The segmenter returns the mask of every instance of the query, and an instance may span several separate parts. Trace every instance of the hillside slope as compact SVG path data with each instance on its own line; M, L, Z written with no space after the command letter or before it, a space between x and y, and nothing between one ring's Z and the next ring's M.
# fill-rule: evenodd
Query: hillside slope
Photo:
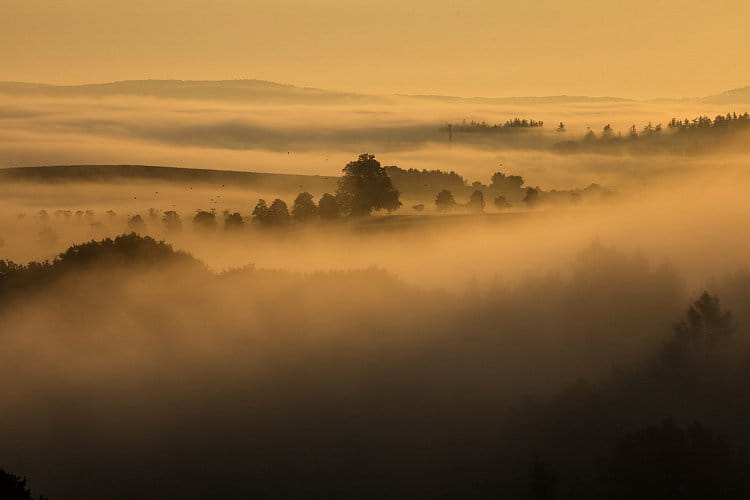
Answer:
M46 166L0 168L0 182L41 182L48 183L71 182L114 182L120 179L183 183L187 182L199 184L230 184L237 186L276 191L285 191L290 190L297 192L307 190L317 192L334 191L337 178L314 175L302 175L252 172L159 166L136 165L65 165L61 166Z

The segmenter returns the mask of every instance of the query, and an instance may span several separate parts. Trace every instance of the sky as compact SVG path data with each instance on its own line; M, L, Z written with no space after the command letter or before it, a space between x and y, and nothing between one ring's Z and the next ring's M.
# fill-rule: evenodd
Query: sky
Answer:
M610 95L636 98L702 96L750 84L750 45L746 26L750 13L748 0L611 1L575 0L564 1L440 0L160 0L3 0L0 21L0 80L71 84L133 79L225 79L254 78L298 85L370 93L429 93L468 96L567 95Z

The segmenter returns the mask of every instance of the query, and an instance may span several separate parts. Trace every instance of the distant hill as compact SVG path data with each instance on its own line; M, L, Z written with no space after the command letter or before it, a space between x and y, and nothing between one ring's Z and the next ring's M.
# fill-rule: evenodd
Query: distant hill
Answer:
M729 90L716 95L710 96L702 99L702 101L714 104L739 104L750 105L750 86L738 88Z
M21 82L0 82L0 94L24 96L80 97L134 96L181 99L214 100L240 102L329 104L384 103L400 100L429 101L448 103L469 102L491 104L518 104L522 105L543 104L628 102L633 99L611 96L581 96L572 95L496 97L462 97L446 95L425 95L409 94L375 95L302 87L255 79L209 81L197 80L131 80L103 83L72 85L57 85ZM717 104L750 104L750 86L730 90L716 95L695 99L701 102ZM653 99L653 101L671 101L675 98Z
M316 175L302 175L235 171L156 166L132 165L68 165L66 166L45 166L0 168L0 182L36 182L53 183L76 182L112 182L123 179L183 183L206 184L225 184L237 187L244 187L275 192L287 192L296 193L307 191L318 193L335 191L337 177L328 177Z
M55 85L19 82L0 82L0 93L21 96L84 97L129 96L245 102L259 101L270 104L284 102L332 104L389 102L395 100L406 100L452 102L472 102L490 104L547 104L585 102L626 102L630 99L611 97L568 96L564 95L535 97L531 96L511 97L464 97L437 95L412 95L406 94L384 95L371 95L301 87L260 80L231 80L209 81L169 80L132 80L107 83L75 85Z
M299 102L328 104L370 101L379 98L372 96L310 88L303 88L266 81L256 80L192 81L174 80L133 80L107 83L75 85L54 85L18 82L0 82L0 92L9 95L28 96L78 97L136 96L181 99L213 100L245 102L260 101L265 103L286 102Z

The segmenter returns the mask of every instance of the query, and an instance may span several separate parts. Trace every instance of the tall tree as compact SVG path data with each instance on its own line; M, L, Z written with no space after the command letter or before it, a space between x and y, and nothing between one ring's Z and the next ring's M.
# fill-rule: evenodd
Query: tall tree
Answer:
M224 214L224 226L225 230L234 230L241 229L244 224L244 220L239 212L235 212L231 213L227 210Z
M313 200L313 196L308 192L302 192L296 197L291 213L295 221L302 222L315 218L318 213L318 209Z
M478 213L482 213L484 210L485 204L483 192L480 190L475 190L472 194L466 206L471 212Z
M447 211L455 208L457 204L453 195L450 190L443 189L437 194L435 202L436 208L440 211Z
M128 229L133 232L141 234L146 234L146 226L145 222L142 217L138 214L132 216L128 221Z
M529 208L533 207L539 203L541 195L541 191L538 187L534 188L527 186L525 195L522 201L527 204Z
M264 199L259 199L252 213L253 220L258 223L262 225L267 225L269 222L269 218L270 212L266 202Z
M167 232L172 233L181 231L182 227L182 222L180 216L176 211L171 210L164 213L162 217L162 221Z
M394 188L391 180L386 171L372 154L363 153L354 161L348 163L343 169L344 175L339 181L336 194L338 204L343 215L358 216L367 216L373 211L384 209L390 212L398 209L401 205L399 198L399 192Z
M192 222L195 229L200 230L215 230L217 226L216 218L215 214L213 210L210 211L198 210L193 218Z
M34 500L31 491L28 487L26 477L22 478L20 477L0 469L0 498L7 500Z
M277 226L288 224L290 220L290 214L286 203L282 200L277 198L272 203L269 208L269 214L272 225Z
M329 193L324 193L321 197L319 201L318 208L318 214L321 219L326 220L330 220L338 218L340 214L339 211L339 207L337 201L335 197Z
M492 175L491 180L490 188L494 190L503 192L510 191L518 191L524 183L523 177L516 175L507 175L501 172L497 172Z
M500 195L494 198L494 204L498 211L499 210L503 210L507 208L511 207L511 203L505 198L505 196Z

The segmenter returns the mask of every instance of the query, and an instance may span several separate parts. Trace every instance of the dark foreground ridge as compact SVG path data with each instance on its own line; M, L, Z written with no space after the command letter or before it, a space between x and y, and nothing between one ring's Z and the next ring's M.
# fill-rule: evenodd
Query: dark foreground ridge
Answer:
M379 270L320 272L308 275L248 268L216 274L207 271L193 258L153 239L132 234L72 246L52 262L22 266L6 262L0 270L0 380L7 381L4 411L0 413L0 468L11 472L7 484L28 498L23 476L30 477L35 491L56 500L89 498L126 499L316 498L731 499L750 498L748 371L750 365L746 305L750 292L750 274L741 274L688 302L678 288L679 276L595 243L581 254L569 276L534 279L513 290L499 287L462 293L423 290ZM595 377L617 362L626 367L611 377ZM553 375L535 379L535 366L545 366Z
M205 265L188 253L174 250L170 245L147 236L141 236L134 233L130 233L111 238L74 245L70 247L51 261L37 262L33 261L23 266L7 260L0 260L0 298L10 299L24 291L31 291L44 288L67 274L88 270L105 269L109 272L124 270L131 272L136 268L140 269L178 265L190 270L206 271Z

